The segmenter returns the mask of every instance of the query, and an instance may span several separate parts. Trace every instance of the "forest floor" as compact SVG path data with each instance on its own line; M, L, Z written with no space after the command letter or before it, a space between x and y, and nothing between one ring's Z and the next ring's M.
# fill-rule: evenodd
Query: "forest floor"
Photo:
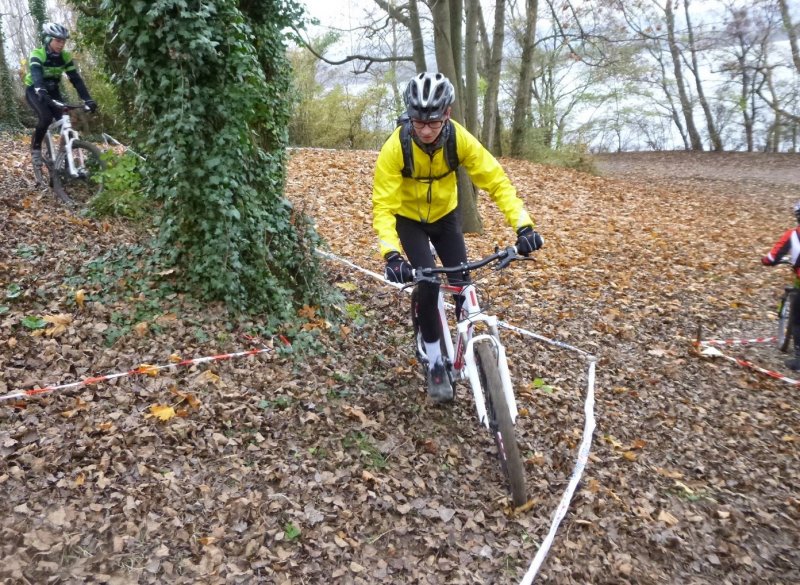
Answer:
M553 513L570 478L584 422L588 363L569 351L504 332L521 415L517 427L531 503L525 511L512 512L487 433L478 428L467 387L460 385L454 405L430 404L412 347L407 296L339 262L327 261L329 280L343 295L340 320L326 321L307 308L307 331L293 339L294 350L157 371L0 403L0 581L12 583L350 583L518 584L548 531ZM692 344L701 325L704 337L749 338L774 334L776 301L790 277L787 267L764 268L758 260L794 221L790 206L800 198L800 155L639 153L597 157L599 176L512 160L501 160L547 241L535 261L477 275L481 297L492 312L514 324L597 355L595 431L588 467L536 581L546 584L800 583L800 408L797 387L746 370L729 361L698 356ZM134 276L146 263L146 233L120 222L77 217L31 184L25 140L0 141L0 395L158 364L251 348L218 307L198 306L180 295L161 296L149 283L171 275ZM383 270L371 226L371 181L376 152L297 150L291 156L286 192L297 208L313 216L332 253L375 272ZM514 236L487 197L481 197L485 234L467 236L470 255L478 258ZM770 344L725 351L787 374L781 353Z

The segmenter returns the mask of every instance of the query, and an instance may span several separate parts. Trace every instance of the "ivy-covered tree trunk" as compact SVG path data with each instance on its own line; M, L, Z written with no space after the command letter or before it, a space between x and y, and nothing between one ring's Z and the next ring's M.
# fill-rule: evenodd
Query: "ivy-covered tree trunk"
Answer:
M6 60L5 51L5 39L2 18L0 15L0 127L13 128L17 129L20 125L19 113L13 87L12 76Z
M294 210L283 194L289 106L289 66L285 54L283 31L301 12L287 0L207 0L201 3L171 0L152 3L105 0L102 7L111 14L114 32L128 49L127 71L135 80L138 91L135 101L151 121L146 140L148 155L147 179L151 194L163 205L160 226L160 243L164 261L178 268L183 282L203 299L224 301L231 310L266 313L278 319L290 318L302 304L318 304L324 289L313 247L319 240L306 218Z
M35 23L37 37L39 33L41 33L43 24L47 21L46 12L45 0L29 0L29 9Z

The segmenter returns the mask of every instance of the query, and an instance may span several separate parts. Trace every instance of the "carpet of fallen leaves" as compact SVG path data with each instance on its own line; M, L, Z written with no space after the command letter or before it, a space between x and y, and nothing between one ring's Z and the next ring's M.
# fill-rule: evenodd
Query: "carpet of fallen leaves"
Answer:
M527 412L517 425L532 504L524 513L511 514L488 436L477 427L466 387L460 385L457 403L443 408L428 403L412 348L406 296L337 262L328 262L330 281L346 298L344 326L311 319L320 352L304 356L273 354L166 370L0 404L0 556L0 580L16 583L514 583L520 580L544 537L571 472L582 430L587 363L563 350L505 332L519 403ZM481 296L492 311L514 324L588 350L598 356L596 430L589 465L538 579L547 583L796 583L800 581L800 421L797 389L724 362L698 357L690 345L701 325L704 337L751 337L773 334L775 301L790 277L785 267L766 269L757 260L792 222L790 204L800 197L800 155L670 155L607 155L597 160L601 177L507 159L503 162L547 241L535 262L518 263L502 273L479 273ZM178 297L158 315L144 310L146 295L115 298L98 289L77 290L73 276L110 250L143 237L123 224L79 218L33 187L27 168L25 141L3 139L0 150L0 394L245 348L248 343L223 327L220 308L194 306ZM292 153L287 192L293 203L314 217L332 252L373 271L383 269L371 228L370 193L374 152L299 150ZM484 235L467 237L471 257L511 242L512 232L483 195ZM783 372L782 354L768 346L732 352ZM22 321L45 317L45 326L32 331Z

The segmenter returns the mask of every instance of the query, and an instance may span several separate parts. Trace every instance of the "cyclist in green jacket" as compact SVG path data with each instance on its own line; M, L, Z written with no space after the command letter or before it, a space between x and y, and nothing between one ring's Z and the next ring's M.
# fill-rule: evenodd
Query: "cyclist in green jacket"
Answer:
M445 266L454 266L468 261L458 208L457 177L447 160L445 150L455 151L458 165L463 166L476 186L485 190L503 213L508 224L517 232L517 251L526 256L541 247L543 242L514 187L498 162L464 127L450 119L455 88L443 74L426 72L416 75L408 84L404 93L407 116L410 120L411 144L406 145L413 157L413 169L409 172L399 126L383 146L376 162L373 187L373 226L379 239L381 253L386 261L385 279L394 282L410 281L412 267L434 267L429 240ZM428 395L437 402L449 402L453 397L440 349L440 329L437 312L439 285L424 282L419 284L419 322L428 360ZM462 285L469 277L465 274L465 280L449 279L453 285ZM401 247L408 257L407 262L401 254Z
M38 168L42 166L41 144L48 127L61 112L51 100L64 101L59 90L59 84L62 76L65 72L80 97L93 113L98 106L91 97L75 65L70 52L63 50L70 33L64 26L54 23L45 23L42 28L43 46L34 49L29 60L29 70L24 80L26 87L26 100L39 118L31 140L31 153L33 165Z

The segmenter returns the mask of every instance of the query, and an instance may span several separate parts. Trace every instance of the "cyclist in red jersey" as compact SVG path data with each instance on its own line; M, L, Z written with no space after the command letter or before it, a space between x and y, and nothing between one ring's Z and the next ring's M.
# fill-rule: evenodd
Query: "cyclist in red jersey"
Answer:
M773 266L785 256L790 261L794 269L796 279L800 279L800 200L794 204L794 214L799 225L787 230L773 247L768 254L761 259L762 263L767 266ZM786 361L785 366L794 371L800 370L800 294L792 294L790 310L791 320L790 326L794 348L794 357Z

